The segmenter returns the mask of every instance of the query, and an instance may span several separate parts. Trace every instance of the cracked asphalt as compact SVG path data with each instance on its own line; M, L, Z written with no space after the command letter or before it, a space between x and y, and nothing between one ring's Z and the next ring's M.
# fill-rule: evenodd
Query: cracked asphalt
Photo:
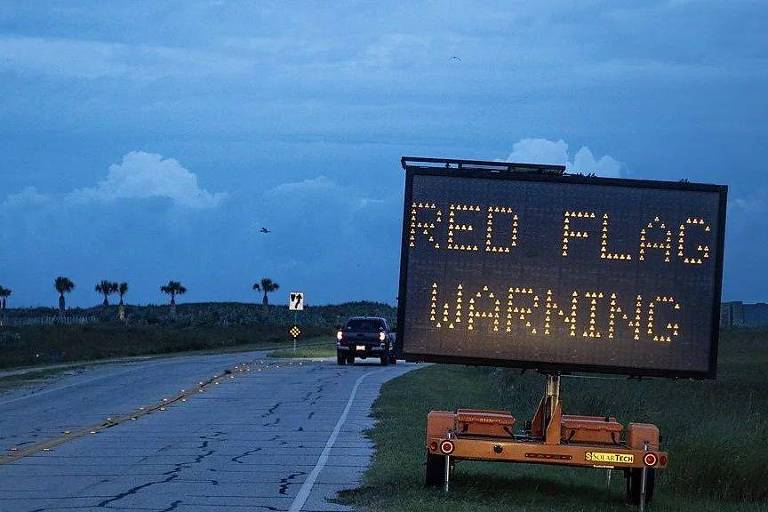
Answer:
M340 367L329 361L266 360L262 352L206 356L194 356L99 366L59 378L38 389L27 389L0 395L0 451L26 448L33 443L48 440L162 400L243 362L250 370L223 376L197 394L156 412L65 443L0 466L0 512L120 510L166 511L279 510L331 511L348 509L331 501L338 491L356 487L372 455L372 446L362 433L373 425L369 410L383 383L415 367L404 364L382 367L374 363Z

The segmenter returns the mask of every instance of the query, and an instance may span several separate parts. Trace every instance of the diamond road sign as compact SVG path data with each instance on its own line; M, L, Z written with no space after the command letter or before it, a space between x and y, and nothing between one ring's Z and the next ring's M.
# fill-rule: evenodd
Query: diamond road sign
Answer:
M289 310L294 311L302 311L304 308L304 296L303 292L291 292L289 298Z
M297 327L299 326L293 326L290 330L289 332L294 339L298 337L301 333L301 330Z

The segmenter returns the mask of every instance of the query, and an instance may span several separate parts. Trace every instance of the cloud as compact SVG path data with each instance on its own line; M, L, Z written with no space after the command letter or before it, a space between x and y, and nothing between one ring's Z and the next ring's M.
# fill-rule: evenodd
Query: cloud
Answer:
M25 188L20 192L8 195L4 201L0 203L0 207L4 209L16 207L29 206L42 206L48 204L50 200L49 196L40 193L35 187L30 186Z
M588 146L582 146L571 158L569 152L569 145L563 140L553 141L541 138L524 138L513 145L513 150L507 158L509 162L556 164L565 165L567 170L574 172L594 173L606 177L620 177L623 165L608 154L596 159Z
M267 235L255 234L243 243L252 244L250 251L258 256L258 266L268 269L280 281L296 283L296 289L303 289L314 298L313 303L330 300L335 296L355 299L370 297L391 301L395 294L393 283L396 284L397 262L393 248L399 247L399 217L402 212L402 198L399 190L395 193L378 189L374 184L348 179L343 175L319 174L308 178L286 182L264 191L259 201L249 203L250 216L255 219L251 231L257 231L260 226L267 226L273 232Z
M181 165L177 160L152 153L134 151L124 155L121 163L111 165L106 178L91 188L79 189L68 195L74 202L109 201L124 199L167 198L180 206L199 209L216 207L226 197L226 193L212 193L199 186L197 176Z
M571 167L574 171L587 172L594 172L602 176L611 177L619 177L621 174L622 164L611 156L605 155L596 160L590 149L583 145L575 154Z
M267 191L267 195L280 195L289 196L295 194L329 193L330 192L335 193L340 192L340 187L333 181L323 175L308 179L298 182L289 182L281 184Z
M753 190L748 196L736 197L733 201L733 207L746 213L751 214L763 213L768 211L768 188L759 188L761 189Z
M170 76L180 77L222 75L248 73L252 68L252 63L248 60L231 56L221 52L163 46L131 45L101 41L55 38L27 37L7 37L0 37L0 70L87 79L114 78L125 78L133 80L153 80Z
M308 179L298 182L290 182L279 185L266 192L267 196L280 196L288 198L315 199L326 201L329 199L342 201L346 204L355 208L361 209L373 205L385 203L383 199L372 198L364 196L352 188L343 186L323 175L313 178Z

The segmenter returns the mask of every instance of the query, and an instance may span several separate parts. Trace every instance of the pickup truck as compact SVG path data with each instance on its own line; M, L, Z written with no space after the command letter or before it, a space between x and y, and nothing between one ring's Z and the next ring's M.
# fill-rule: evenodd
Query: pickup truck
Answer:
M354 317L349 319L345 325L337 331L337 365L353 364L356 357L364 359L371 357L376 357L380 359L381 365L396 364L397 359L394 350L395 335L389 327L385 319L380 317Z

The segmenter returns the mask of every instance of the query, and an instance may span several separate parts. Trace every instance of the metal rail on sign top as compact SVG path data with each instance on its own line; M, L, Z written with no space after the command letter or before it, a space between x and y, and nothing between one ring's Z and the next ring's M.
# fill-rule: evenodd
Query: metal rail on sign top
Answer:
M543 174L563 175L565 172L565 165L520 163L507 162L441 158L423 157L411 157L405 156L401 158L401 164L404 169L417 167L424 168L435 168L452 169L464 171L473 171L478 170L494 172L513 172Z

